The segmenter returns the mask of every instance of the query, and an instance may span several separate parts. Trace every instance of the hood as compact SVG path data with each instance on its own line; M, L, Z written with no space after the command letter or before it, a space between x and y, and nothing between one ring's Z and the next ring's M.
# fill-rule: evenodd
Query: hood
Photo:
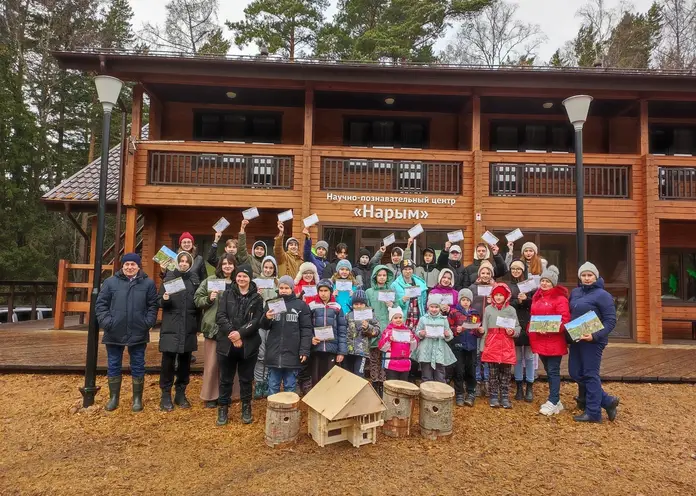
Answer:
M451 269L447 268L445 268L440 271L438 278L438 286L444 287L450 289L454 289L455 277L454 273ZM442 286L441 281L444 274L447 274L445 273L449 273L451 280L451 285L449 286Z
M553 298L560 297L564 297L567 299L569 295L568 289L561 285L557 285L549 290L544 291L539 288L536 291L531 301L537 301L543 297L549 297Z
M298 252L300 248L300 244L298 239L294 237L288 237L286 241L285 242L285 250L288 251L288 246L290 242L295 242L298 246Z
M604 289L605 289L605 285L603 277L599 277L593 284L589 285L585 285L581 282L577 285L584 291L589 291L595 288Z
M268 252L267 245L262 241L257 241L253 244L251 253L253 257L260 260L264 258ZM264 257L256 257L254 253L254 251L257 246L262 246L264 250ZM277 268L277 263L276 266Z
M296 274L294 281L298 285L302 280L302 274L307 271L312 271L314 275L314 284L318 283L320 279L318 273L316 266L311 262L305 262L300 265L297 276Z
M491 294L491 298L498 288L505 290L506 298L503 304L499 307L493 300L491 304L500 309L508 306L511 298L511 291L507 284L503 283L496 283L493 287Z
M176 272L178 272L181 274L188 273L191 269L193 266L195 261L195 257L192 253L184 251L180 251L177 255L176 259L177 267ZM182 271L178 268L179 262L179 260L182 255L187 255L191 258L191 263L189 267L186 271Z
M378 289L379 285L377 283L376 279L377 273L381 270L386 270L387 274L387 280L385 284L386 287L390 287L394 280L394 273L385 265L376 265L372 272L371 279L371 287L374 289Z
M473 254L473 259L474 263L475 263L482 260L477 258L476 249L476 248L481 245L477 244L477 246L475 246ZM491 254L490 250L486 245L486 256L483 260L487 259L490 260L491 258Z
M270 277L268 276L264 276L263 273L263 265L264 265L266 261L271 261L274 267L274 272L271 277L274 277L278 275L278 267L276 259L272 256L268 255L264 257L263 258L261 264L262 273L261 273L260 277Z

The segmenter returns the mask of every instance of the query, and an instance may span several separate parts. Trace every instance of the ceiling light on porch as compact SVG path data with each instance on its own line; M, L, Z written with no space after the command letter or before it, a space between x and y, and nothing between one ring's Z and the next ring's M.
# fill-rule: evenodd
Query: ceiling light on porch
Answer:
M233 99L237 97L237 93L233 91L228 91L226 94L227 97L231 99Z
M554 105L553 102L546 102L542 105L544 109L551 109L553 106Z
M393 105L395 103L395 99L392 97L388 97L383 101L388 105Z

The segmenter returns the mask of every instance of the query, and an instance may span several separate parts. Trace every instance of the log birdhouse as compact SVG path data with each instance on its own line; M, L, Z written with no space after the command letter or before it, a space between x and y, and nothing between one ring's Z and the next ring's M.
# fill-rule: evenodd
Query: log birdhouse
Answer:
M377 428L383 425L382 413L387 408L368 381L337 366L336 366L301 399L309 407L308 434L320 447L342 441L348 441L355 447L376 442Z

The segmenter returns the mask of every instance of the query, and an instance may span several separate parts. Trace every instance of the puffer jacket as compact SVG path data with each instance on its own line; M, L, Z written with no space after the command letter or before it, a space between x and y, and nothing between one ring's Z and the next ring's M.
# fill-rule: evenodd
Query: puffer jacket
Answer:
M217 276L211 276L201 283L195 293L194 300L195 304L198 309L203 310L203 314L201 330L205 338L210 339L215 339L218 331L218 326L216 321L218 305L219 300L223 292L219 292L215 300L210 300L211 291L208 291L208 281L212 279L217 279ZM226 284L226 290L230 289L232 283L231 281Z
M216 320L219 328L217 336L217 353L224 356L228 356L233 345L228 336L230 332L235 331L239 332L243 343L244 359L256 355L261 344L261 338L258 331L260 321L263 311L263 301L254 282L252 281L246 294L242 294L236 284L232 284L229 290L224 292L220 299Z
M389 307L386 302L379 301L379 291L390 290L394 279L393 273L384 265L376 265L372 272L371 279L371 287L366 290L367 300L368 306L373 309L374 315L381 329L385 329L390 324L389 313ZM387 276L386 283L381 287L377 282L377 273L381 270L385 270ZM370 348L377 348L379 343L379 339L373 337L370 341Z
M438 364L448 366L456 362L456 358L447 343L453 339L453 335L446 317L442 315L433 316L429 312L420 318L415 331L420 340L416 349L412 354L412 358L420 363L429 363L434 369ZM425 330L426 326L444 326L445 334L444 338L420 337L419 332Z
M516 355L514 338L519 335L521 329L514 308L509 305L511 294L509 287L503 283L497 283L495 287L503 287L507 293L506 299L503 304L499 306L494 303L486 307L483 317L482 338L479 342L479 349L482 353L481 358L481 362L516 365ZM508 336L504 327L498 327L496 322L498 317L514 319L515 323L513 336Z
M336 294L335 298L336 302L340 305L343 312L346 316L351 310L352 306L351 297L352 299L352 294L357 288L357 282L354 277L352 273L351 273L348 279L339 278L337 274L333 277L331 279ZM337 281L350 281L352 284L350 292L345 290L341 291L336 290L336 285Z
M460 332L456 329L466 323L481 323L481 316L475 309L471 307L466 311L460 304L455 307L451 307L447 317L450 327L455 337L449 343L451 347L460 347L466 351L473 351L477 350L478 333L473 329L463 328Z
M319 281L318 273L315 265L310 262L305 262L301 264L297 274L294 279L295 283L294 294L299 297L302 296L303 300L308 304L312 301L314 301L315 296L307 296L303 294L305 286L316 286ZM313 276L313 281L310 283L306 282L303 277L303 272L312 270Z
M303 257L305 262L312 263L315 267L318 274L323 274L324 270L327 266L328 262L327 258L322 258L313 253L312 248L312 242L311 237L306 237L303 250Z
M568 299L568 290L562 286L556 286L551 289L546 291L539 289L534 295L531 307L531 316L561 315L561 327L559 333L529 333L530 344L533 352L543 356L562 356L568 353L566 341L564 324L570 321L570 315Z
M260 320L260 327L268 330L265 346L265 355L264 362L266 367L290 369L300 369L305 365L300 362L300 356L309 356L313 331L311 312L306 303L293 295L282 296L285 301L287 312L274 315L272 319L268 319L266 315L268 308L264 306L264 312Z
M400 372L406 372L411 370L411 361L410 357L417 347L418 342L418 338L409 328L404 325L398 326L390 323L382 333L379 343L379 349L384 353L382 365L384 369ZM403 342L391 341L391 336L394 331L407 332L411 335L411 339L409 343Z
M238 238L238 252L236 257L240 265L245 264L251 265L254 278L258 277L263 273L262 264L268 254L268 248L264 241L257 241L253 244L251 254L247 251L247 244L246 233L239 233ZM256 246L262 246L264 249L264 254L261 258L254 255L254 250Z
M592 334L594 343L606 344L610 333L614 330L617 321L615 304L612 295L604 289L604 280L600 277L596 282L590 285L585 285L581 284L572 290L569 301L571 316L571 320L578 318L590 311L594 311L605 328Z
M118 271L115 275L106 279L99 292L95 305L95 310L100 327L105 331L101 343L112 345L129 346L147 343L151 340L149 330L155 325L158 311L158 303L157 290L153 281L141 270L131 281L124 275L122 271Z
M322 302L320 297L317 295L310 304L310 308L312 316L313 327L327 327L331 326L333 329L334 339L329 341L324 341L312 346L312 352L324 352L343 355L347 355L347 324L345 316L339 304L331 297L330 301L326 304Z
M478 283L473 284L468 288L473 292L474 299L472 302L472 306L479 314L483 315L486 307L488 306L487 297L478 295L478 290L479 286L490 286L491 288L495 287L495 282L491 282L490 284L486 285Z
M367 321L368 325L366 329L362 329L362 321L355 321L353 311L347 313L347 354L365 357L369 356L371 339L379 339L380 333L380 329L378 321L374 318Z
M165 277L164 282L181 277L185 285L186 290L170 295L168 300L164 300L165 284L161 284L159 294L159 304L163 311L159 339L159 352L182 353L197 351L198 315L194 300L197 277L191 270L182 273L178 270L168 271Z
M420 278L414 275L412 277L412 284L407 284L404 279L403 275L399 275L392 284L391 287L395 292L395 303L399 305L404 313L404 315L408 315L408 307L409 303L402 300L405 295L405 291L407 287L416 285L420 287L422 291L420 296L418 299L418 303L420 315L424 315L426 313L427 287L424 281Z

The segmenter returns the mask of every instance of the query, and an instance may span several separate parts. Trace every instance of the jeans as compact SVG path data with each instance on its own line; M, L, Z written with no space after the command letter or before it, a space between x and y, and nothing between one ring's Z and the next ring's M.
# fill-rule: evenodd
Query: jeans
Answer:
M560 387L561 383L560 370L562 356L546 356L540 355L540 359L542 362L547 375L549 386L549 395L548 400L555 405L560 401Z
M283 390L286 392L295 392L298 373L299 373L299 369L268 367L268 378L269 395L275 394L280 392L281 382L283 385Z
M532 352L530 346L515 346L517 361L514 368L514 373L515 381L520 382L526 379L526 382L533 383L535 378L534 354Z
M481 352L477 352L476 359L476 379L478 383L483 380L488 381L490 376L489 365L488 363L481 363Z
M422 382L433 381L444 383L446 382L446 375L445 366L441 364L437 364L434 369L429 362L421 362Z
M454 387L456 395L460 396L465 393L465 389L464 385L466 384L466 392L474 395L476 387L476 375L475 370L476 354L476 350L468 351L455 345L452 350L457 360L455 364L454 377Z
M251 401L252 395L252 384L257 355L255 354L244 359L244 352L243 348L232 347L228 356L218 354L218 363L220 371L220 387L218 401L218 405L227 406L231 404L231 398L235 374L239 375L240 395L241 402L246 402Z
M160 378L160 388L167 390L171 390L176 375L176 383L175 385L177 389L181 388L185 389L189 382L190 378L191 352L178 354L178 353L163 352L162 356ZM175 372L175 364L178 356L178 366Z
M392 370L386 370L386 379L389 380L397 380L406 381L407 383L409 376L409 371L400 372Z
M585 342L570 344L569 361L569 372L574 381L579 384L579 398L582 399L583 392L586 405L585 413L594 420L601 420L601 409L610 405L612 397L603 390L599 373L603 351L606 345L605 343Z
M364 377L365 367L367 361L366 357L364 357L357 355L346 355L341 365L344 369L349 371L360 377Z
M128 351L130 359L131 377L142 378L145 374L145 353L147 345L146 342L138 345L128 346ZM122 374L122 362L125 346L115 345L106 345L107 357L107 373L108 377L114 377Z

